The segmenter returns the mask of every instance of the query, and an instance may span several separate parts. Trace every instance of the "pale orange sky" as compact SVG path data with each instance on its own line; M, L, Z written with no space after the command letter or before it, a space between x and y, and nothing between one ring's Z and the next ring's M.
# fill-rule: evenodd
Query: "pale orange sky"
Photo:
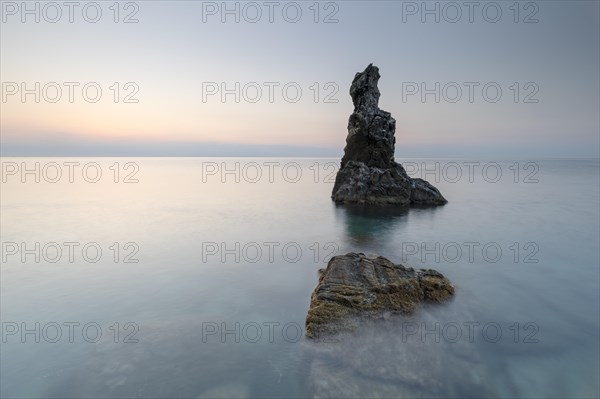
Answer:
M544 3L537 24L514 23L508 16L495 25L486 22L422 23L419 18L400 24L402 7L392 2L341 2L336 24L315 23L308 16L293 25L284 21L251 23L222 23L219 17L203 23L201 3L142 2L134 24L113 23L109 14L95 25L78 19L71 23L22 23L19 16L7 16L1 27L0 73L4 88L0 126L5 149L17 141L23 149L33 137L51 139L55 136L109 141L119 139L173 142L215 142L262 145L308 146L342 149L345 142L347 119L353 108L348 90L354 74L372 62L380 67L381 107L396 117L398 147L430 149L434 152L473 147L486 151L546 151L549 156L568 155L594 156L598 147L600 64L598 57L598 2ZM456 104L443 99L437 104L431 95L423 103L419 94L403 101L405 82L427 83L428 87L449 82L494 82L504 90L500 102L485 102L480 88L475 93L475 102L468 102L466 91ZM7 85L24 83L31 88L36 83L56 82L64 88L61 100L54 104L43 99L37 104L29 94L23 103L19 95L6 95ZM254 104L242 96L237 104L231 94L222 103L220 93L203 102L203 87L212 82L230 87L256 82L262 89L262 98ZM96 82L103 91L98 103L88 103L82 98L81 87L88 82ZM298 102L286 101L281 90L287 82L299 86L303 92ZM526 83L535 83L537 104L523 103ZM133 92L122 87L130 81L140 90L133 96L139 103L122 103L126 94ZM62 82L78 82L73 103L68 102L68 90ZM267 82L277 82L273 102L269 102ZM115 103L111 87L116 82L120 83L119 102ZM520 101L514 102L513 83L518 82ZM323 101L328 93L337 104ZM315 87L319 88L319 99L315 102Z

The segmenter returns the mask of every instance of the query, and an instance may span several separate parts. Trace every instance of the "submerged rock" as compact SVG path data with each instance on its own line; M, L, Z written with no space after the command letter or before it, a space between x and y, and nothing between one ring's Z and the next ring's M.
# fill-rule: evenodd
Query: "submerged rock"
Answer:
M436 325L445 325L461 320L474 320L466 314L441 315L432 306L417 315L406 317L390 317L383 320L374 320L361 324L359 331L330 339L333 343L325 345L310 342L307 351L311 356L309 379L310 398L458 398L477 397L484 398L503 397L489 381L502 381L506 385L511 386L497 367L492 370L481 347L470 340L466 331L460 339L449 342L442 338L438 339L430 332L425 338L421 334L426 329L433 330Z
M377 84L380 77L378 68L371 64L361 73L357 73L351 85L350 92L354 106L354 110L349 119L346 143L340 169L337 175L331 198L338 203L393 205L442 205L448 202L436 188L424 180L410 178L402 166L394 161L395 141L395 120L390 113L380 109L378 105L380 94Z
M407 314L412 313L420 302L425 301L441 303L450 298L454 293L454 287L443 275L434 270L418 270L393 263L382 256L370 258L361 253L350 253L333 257L329 262L326 269L321 272L319 282L311 297L311 302L306 321L306 334L310 339L343 331L350 331L356 328L357 317L369 316L374 317L381 316L385 311Z

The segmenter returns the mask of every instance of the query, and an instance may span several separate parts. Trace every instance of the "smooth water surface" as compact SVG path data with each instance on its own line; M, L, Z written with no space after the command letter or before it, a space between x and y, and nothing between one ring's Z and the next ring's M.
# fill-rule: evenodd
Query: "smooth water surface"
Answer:
M1 390L2 397L359 397L370 396L407 397L597 397L599 393L599 164L597 160L513 161L401 160L412 176L428 178L450 202L443 207L405 211L370 211L337 207L329 200L338 159L2 158L4 180L1 187L1 317L2 321ZM338 342L310 342L303 338L304 320L319 271L331 256L352 251L383 255L398 263L440 270L456 285L456 297L446 305L422 307L415 315L372 323ZM35 183L35 174L22 174L23 164L32 170L39 161L40 183ZM85 165L87 180L95 180L95 170L103 172L99 182L89 183L81 173ZM76 162L71 184L65 162ZM63 175L57 183L56 165Z

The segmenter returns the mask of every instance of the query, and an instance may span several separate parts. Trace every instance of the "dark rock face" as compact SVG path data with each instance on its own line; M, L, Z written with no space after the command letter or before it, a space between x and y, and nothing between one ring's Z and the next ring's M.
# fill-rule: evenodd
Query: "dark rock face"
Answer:
M361 253L349 253L345 255L333 257L329 262L326 269L322 271L318 284L311 297L311 302L306 321L306 335L311 338L332 334L342 331L352 331L356 326L354 317L363 316L379 317L386 311L408 314L412 313L420 302L425 301L440 303L450 298L454 293L454 287L443 275L434 270L417 270L395 264L383 257L370 258Z
M390 113L379 109L378 103L380 94L377 84L380 77L378 68L371 64L361 73L357 73L351 85L350 92L354 106L354 111L349 119L345 151L332 193L332 199L338 203L393 205L442 205L448 202L435 187L421 179L413 179L409 177L403 167L394 161L395 141L395 120Z

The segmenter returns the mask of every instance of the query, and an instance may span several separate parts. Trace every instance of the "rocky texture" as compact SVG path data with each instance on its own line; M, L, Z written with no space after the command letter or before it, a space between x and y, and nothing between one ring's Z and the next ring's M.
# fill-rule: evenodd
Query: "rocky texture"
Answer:
M393 205L442 205L448 202L436 188L424 180L410 178L402 166L394 161L395 141L395 120L390 113L379 109L378 103L380 95L377 85L380 77L378 68L371 64L361 73L357 73L351 85L350 92L354 106L354 111L349 119L346 146L332 194L332 199L338 203Z
M343 331L352 331L356 326L357 316L381 316L385 311L406 314L411 314L420 302L425 301L441 303L450 298L455 293L452 284L441 274L434 270L417 270L396 264L381 256L370 258L361 253L347 253L349 254L332 257L325 270L321 271L319 282L311 297L311 302L306 321L306 335L310 338L320 337Z

